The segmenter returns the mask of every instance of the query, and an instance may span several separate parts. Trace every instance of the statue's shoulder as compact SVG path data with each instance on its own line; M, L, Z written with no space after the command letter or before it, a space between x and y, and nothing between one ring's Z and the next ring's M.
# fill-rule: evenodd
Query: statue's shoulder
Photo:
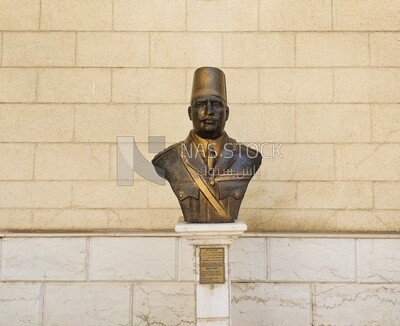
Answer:
M160 165L163 161L168 159L173 156L174 156L179 153L181 146L182 141L178 143L176 143L168 147L157 154L155 156L152 160L153 165Z
M241 156L239 157L245 156L252 160L256 162L261 161L262 156L260 152L259 152L255 149L246 145L246 144L239 142L235 141L237 140L228 136L227 137L226 143L229 144L229 148L237 155Z
M247 152L251 154L257 154L257 153L261 155L261 153L257 151L258 150L243 143L237 142L236 142L235 145L235 149L236 147L237 151L243 153L243 152Z
M236 153L241 157L246 158L247 161L251 164L256 166L260 166L262 161L262 155L258 150L243 143L236 142L234 148Z

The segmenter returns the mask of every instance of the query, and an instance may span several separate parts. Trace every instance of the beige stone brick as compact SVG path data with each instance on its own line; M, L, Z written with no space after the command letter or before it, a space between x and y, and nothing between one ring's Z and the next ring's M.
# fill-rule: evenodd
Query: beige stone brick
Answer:
M0 7L1 8L0 15L0 30L20 30L39 29L39 23L40 0L0 0Z
M118 186L116 181L81 181L73 183L73 205L78 208L143 208L147 207L147 182L135 182L133 186Z
M127 102L138 103L181 103L184 101L185 91L185 73L183 69L115 69L113 72L113 101L121 103Z
M242 208L240 212L240 217L247 225L250 232L301 232L324 233L335 233L339 232L350 233L364 232L368 233L381 232L400 232L400 217L397 210L370 210L347 209L341 210L319 209L250 209Z
M298 142L367 142L371 140L370 121L370 109L368 105L299 105L297 108L297 128L296 133Z
M329 69L288 69L260 69L260 102L288 103L298 103L331 102L333 98L333 92L332 71Z
M296 208L296 182L269 182L253 180L249 185L242 203L241 208Z
M27 325L40 325L41 321L40 305L42 297L41 292L41 284L15 283L6 283L2 282L0 285L0 323L4 325L22 326Z
M398 272L400 269L400 239L360 239L358 242L359 268L359 280L367 282L395 282L400 280L400 273Z
M91 210L81 209L73 209L70 208L66 209L37 209L33 211L32 228L37 231L91 231L95 230L104 231L108 230L108 211L96 209Z
M77 66L98 67L144 67L149 65L149 35L146 33L108 32L86 32L77 34Z
M129 162L134 161L133 165L137 164L142 166L129 174L124 174L125 178L120 176L121 182L132 180L145 180L148 182L164 182L166 181L158 176L151 162L157 153L172 145L172 143L156 142L152 144L148 143L140 143L136 142L132 147L134 148L134 152L131 151L131 142L125 148L124 140L123 138L119 148L120 152L117 155L117 145L111 145L110 166L110 180L118 180L118 155Z
M382 209L400 209L400 182L377 182L374 187L375 197L375 208Z
M7 239L3 239L2 246L3 259L2 262L2 276L3 280L81 280L85 279L85 270L86 242L86 238L11 238Z
M369 62L368 34L363 33L298 33L296 37L296 61L297 66L304 66L308 67L317 66L325 66L329 67L334 66L367 66Z
M42 181L31 182L23 181L2 181L0 184L0 207L7 208L60 208L69 206L71 202L71 182L56 182L50 181L46 182Z
M400 27L400 22L398 18L400 14L400 0L386 0L382 1L378 0L361 1L355 0L333 0L333 28L336 30L398 30Z
M258 73L257 69L232 69L228 68L223 70L226 77L227 97L228 101L228 105L235 103L258 103ZM187 69L186 74L186 103L190 103L193 79L194 69Z
M30 32L28 33L4 33L3 40L3 66L73 66L75 63L75 37L74 33L58 32Z
M248 1L238 0L207 1L187 0L187 28L191 31L249 31L256 30L258 26L258 22L257 18L258 14L258 5L256 0L246 0Z
M46 30L110 30L112 26L112 0L42 0L41 5L41 29Z
M398 91L400 86L400 68L343 68L341 69L336 69L334 73L335 93L335 101L340 102L360 102L364 103L371 102L400 102L400 92Z
M114 0L114 28L117 30L152 31L185 31L185 2L181 1L172 2L168 0L140 0L136 1L124 0Z
M369 210L347 209L341 210L319 209L248 209L242 208L240 215L242 220L248 225L248 229L252 232L301 232L324 233L335 233L340 232L349 233L364 232L368 233L381 232L400 232L400 217L397 210L390 210L386 209L382 210L368 209Z
M333 145L327 144L283 144L279 147L280 143L269 146L265 146L261 148L261 152L264 158L260 171L262 179L273 180L286 180L290 181L297 180L334 180L334 149ZM277 153L279 152L281 156Z
M144 142L148 142L148 125L149 105L76 105L75 128L75 141L82 142L105 142L116 143L119 136L131 136L135 137L135 141ZM90 120L90 124L86 123Z
M227 89L228 103L257 103L259 94L258 87L258 71L255 69L224 69L226 77ZM188 84L191 90L192 84L192 79L191 82Z
M400 144L344 144L342 145L336 145L336 175L339 180L400 180Z
M344 232L366 232L370 233L383 232L400 232L400 217L397 210L377 210L342 210L336 211L335 228L335 232L341 231Z
M298 185L298 208L316 208L339 209L355 209L372 208L373 202L373 198L372 183L368 182L300 182Z
M26 144L0 144L0 180L28 180L32 179L33 175L33 165L34 149L34 145Z
M91 258L90 275L92 280L171 280L175 278L175 237L169 237L148 238L144 237L118 237L112 238L100 237L91 239Z
M335 210L319 209L261 209L241 209L240 217L248 225L248 229L252 232L312 232L316 233L323 232L337 231L335 221Z
M157 153L150 152L150 147L149 143L141 143L135 142L130 150L134 150L135 145L138 151L139 151L138 155L142 155L148 162L150 169L154 170L154 178L159 178L152 166L151 161ZM110 162L110 180L118 180L118 153L117 155L118 145L111 145ZM151 182L152 178L145 174L147 172L137 171L133 171L133 178L134 182L137 180L147 180ZM161 149L166 148L170 145L166 142L165 147L161 147L157 152L163 150ZM121 154L120 152L120 157L124 157L125 153L123 149ZM137 152L133 153L131 162L134 160L136 153ZM137 159L140 156L136 156Z
M332 281L355 280L355 274L354 239L312 239L302 238L298 239L294 238L272 238L270 243L269 252L269 279L273 281Z
M150 183L148 185L148 190L150 195L148 199L150 208L179 208L179 199L175 195L170 186L168 182L165 182L165 184L161 185Z
M180 216L182 216L181 208L176 208L174 209L113 209L109 214L109 230L137 231L144 230L152 231L157 230L171 231L174 230L175 226L178 222Z
M7 68L2 68L0 71L0 102L36 102L37 73L36 69Z
M63 284L47 284L45 294L46 300L43 315L43 323L47 325L60 325L64 324L77 325L94 325L98 326L115 325L127 325L131 322L129 313L130 309L131 292L129 284L86 283L84 284L65 283Z
M371 58L371 65L378 66L400 66L400 33L371 33L370 36Z
M375 104L371 105L372 109L372 140L378 142L400 142L400 105L393 105Z
M106 181L109 177L109 145L105 144L40 144L36 146L35 165L35 179L40 180L96 180L101 179Z
M16 231L28 231L28 232L32 231L32 211L28 209L0 209L0 231L7 231L11 232Z
M189 118L187 113L188 104L181 104L177 105L153 105L150 107L149 130L149 134L153 136L157 135L166 137L166 142L177 142L185 139L192 128L192 123Z
M2 104L0 107L0 117L1 121L0 136L0 142L65 142L72 141L73 133L73 122L74 110L73 106L65 105L48 105L26 104Z
M241 142L295 142L295 105L253 105L235 104L230 106L230 114L226 126L226 130L230 136Z
M153 33L151 36L151 66L160 67L189 67L212 66L222 66L222 36L214 33Z
M312 0L310 1L294 0L272 1L266 0L260 0L260 30L276 30L280 31L285 30L331 30L331 0Z
M223 51L224 55L223 60L223 65L226 67L293 67L295 64L295 50L294 33L230 33L224 35L223 44Z
M111 71L108 69L98 69L92 68L84 69L66 69L60 68L58 69L40 69L39 72L38 99L39 102L65 102L69 103L80 102L87 102L91 103L102 102L109 102L111 97Z

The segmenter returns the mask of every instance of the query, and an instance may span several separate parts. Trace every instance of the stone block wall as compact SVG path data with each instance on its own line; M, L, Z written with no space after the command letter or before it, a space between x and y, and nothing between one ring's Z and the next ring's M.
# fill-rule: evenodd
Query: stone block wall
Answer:
M64 235L36 234L5 235L1 242L0 325L6 325L140 325L194 325L194 298L192 248L172 233L150 234L105 234L70 234ZM398 325L400 318L400 236L331 236L292 234L249 234L237 240L231 249L232 295L232 320L234 326L269 325Z
M212 0L0 0L0 232L0 325L180 325L193 325L193 282L191 249L171 231L181 215L178 203L168 186L156 185L135 174L134 187L117 187L117 136L134 136L140 151L150 160L148 136L165 136L167 145L184 139L192 126L186 116L193 72L199 66L218 66L226 72L230 113L226 131L237 140L257 144L265 157L261 169L250 185L240 211L251 232L233 245L231 268L233 276L232 317L234 325L399 325L400 317L400 159L400 0ZM264 232L308 232L312 233L268 233Z
M258 143L265 157L259 174L250 185L240 213L252 231L363 232L398 232L400 228L400 4L399 0L277 0L188 0L184 1L150 0L0 0L0 229L4 231L59 231L172 230L180 214L178 203L169 188L152 184L136 175L134 187L116 187L117 136L134 136L140 150L149 160L154 154L148 153L148 136L166 136L167 145L185 138L191 126L186 114L194 68L205 65L218 66L226 72L231 116L227 126L228 133L239 141ZM275 153L271 144L280 145L282 157L266 158Z

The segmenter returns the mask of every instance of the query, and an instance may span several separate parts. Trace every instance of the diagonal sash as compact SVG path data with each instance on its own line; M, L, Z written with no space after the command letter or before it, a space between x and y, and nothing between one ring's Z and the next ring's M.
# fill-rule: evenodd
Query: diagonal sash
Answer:
M208 200L213 207L224 220L229 221L230 219L229 215L225 209L221 204L215 197L205 184L202 178L189 166L187 166L187 169L193 179L199 188L200 190Z

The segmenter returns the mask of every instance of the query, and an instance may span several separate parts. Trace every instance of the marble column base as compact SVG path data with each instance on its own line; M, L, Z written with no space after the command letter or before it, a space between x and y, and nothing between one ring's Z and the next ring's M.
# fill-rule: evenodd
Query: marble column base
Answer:
M195 290L195 317L197 326L231 326L231 320L230 315L231 288L229 264L229 249L231 244L241 235L247 230L247 225L241 221L237 221L233 223L220 223L204 224L180 223L176 225L175 230L176 232L187 239L187 243L194 247L195 264L194 268ZM200 248L224 248L224 259L225 283L217 284L200 284Z

